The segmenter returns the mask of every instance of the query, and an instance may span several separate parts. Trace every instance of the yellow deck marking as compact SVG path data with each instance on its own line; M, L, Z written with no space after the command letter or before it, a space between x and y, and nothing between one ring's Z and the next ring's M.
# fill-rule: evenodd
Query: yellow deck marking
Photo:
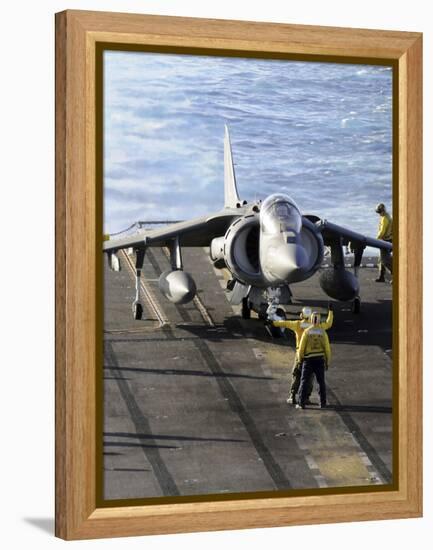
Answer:
M337 412L331 409L321 410L313 406L302 411L287 404L287 417L290 428L301 450L305 451L306 461L319 487L353 486L375 484L383 482L363 450L351 433ZM295 351L293 347L283 345L278 346L271 342L254 349L255 358L263 363L262 367L267 375L278 376L280 383L270 385L276 399L285 401L288 396L289 385L291 381L291 373ZM319 403L316 381L311 400L315 403Z
M349 431L337 412L331 409L323 410L316 408L301 410L287 405L287 412L288 422L292 432L296 437L299 448L305 451L305 459L319 487L356 486L383 483L363 450ZM278 400L287 398L295 352L294 348L284 345L278 346L271 342L252 350L257 360L261 362L263 370L266 374L275 376L276 372L280 383L268 384ZM223 289L231 274L226 269L218 270L214 266L214 272L220 277L220 283ZM311 399L318 403L317 382ZM235 312L239 313L241 307L231 306Z

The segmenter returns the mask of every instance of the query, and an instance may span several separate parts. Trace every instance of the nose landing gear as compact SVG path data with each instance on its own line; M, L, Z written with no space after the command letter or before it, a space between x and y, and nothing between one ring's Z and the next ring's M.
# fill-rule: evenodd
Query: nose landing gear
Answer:
M284 310L279 306L279 301L277 297L274 297L270 302L268 307L266 311L266 318L270 321L281 321L286 319L286 314ZM283 337L285 328L276 327L271 324L265 324L266 329L272 338L279 338Z

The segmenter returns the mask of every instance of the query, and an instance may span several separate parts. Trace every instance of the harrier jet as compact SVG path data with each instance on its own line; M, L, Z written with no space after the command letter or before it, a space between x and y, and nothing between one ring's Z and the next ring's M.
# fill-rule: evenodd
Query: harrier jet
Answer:
M350 244L356 255L359 266L365 246L392 251L392 244L365 236L349 229L334 224L315 215L302 214L295 201L284 193L272 194L262 201L248 202L239 198L236 182L229 132L226 125L224 143L224 207L217 212L187 221L170 224L162 228L143 230L125 237L103 242L103 250L107 254L110 267L116 271L120 270L120 262L115 253L122 249L133 249L135 253L136 283L136 293L133 305L134 319L141 319L143 310L140 292L140 278L146 251L150 247L167 247L170 252L171 269L162 273L159 279L159 289L168 300L181 305L192 300L196 293L196 286L192 277L184 268L182 257L182 247L208 247L211 259L216 269L227 269L230 273L226 291L228 300L234 305L242 305L242 316L249 319L252 309L264 320L270 310L284 317L284 311L278 305L291 303L290 285L308 279L321 268L325 247L330 247L332 268L322 270L319 281L321 287L328 296L336 300L352 302L352 309L356 314L360 309L359 284L355 275L345 269L343 247Z

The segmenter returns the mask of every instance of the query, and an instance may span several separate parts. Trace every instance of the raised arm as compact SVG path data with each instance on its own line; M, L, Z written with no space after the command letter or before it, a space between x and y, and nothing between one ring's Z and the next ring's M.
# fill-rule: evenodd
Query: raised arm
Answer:
M326 321L325 321L320 324L320 327L325 330L327 330L331 328L333 324L333 312L331 308L328 312L328 315Z

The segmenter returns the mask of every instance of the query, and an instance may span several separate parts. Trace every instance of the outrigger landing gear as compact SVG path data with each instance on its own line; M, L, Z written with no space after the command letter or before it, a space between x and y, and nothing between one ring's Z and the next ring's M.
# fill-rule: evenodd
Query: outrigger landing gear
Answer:
M143 313L143 306L141 302L141 272L143 267L145 252L145 248L138 248L135 250L136 256L135 266L136 274L136 292L135 299L132 305L133 316L135 320L141 320Z

